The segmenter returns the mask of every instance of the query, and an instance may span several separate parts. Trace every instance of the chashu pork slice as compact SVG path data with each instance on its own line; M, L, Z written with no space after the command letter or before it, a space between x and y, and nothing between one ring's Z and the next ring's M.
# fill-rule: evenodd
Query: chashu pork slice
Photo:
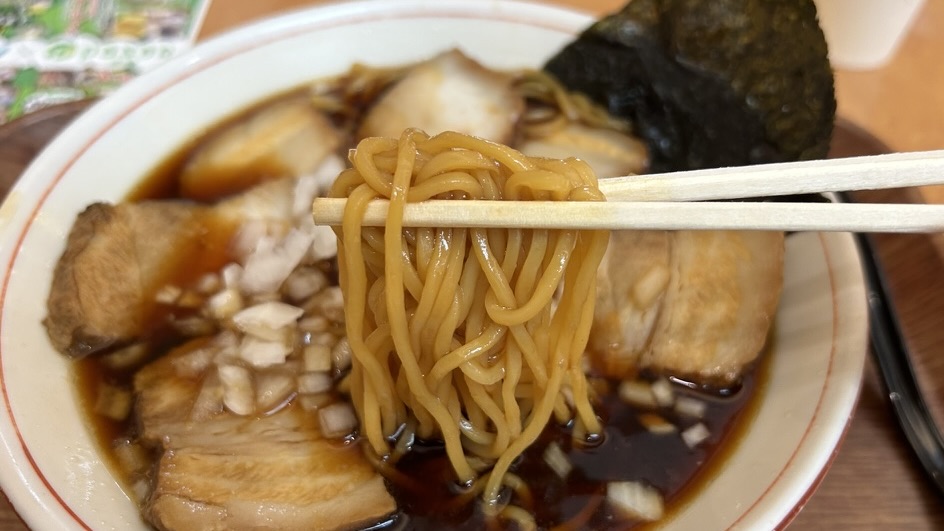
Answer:
M144 330L147 317L153 305L149 298L178 265L173 258L197 250L205 231L203 221L209 212L208 208L180 202L144 202L136 204L111 205L102 203L93 204L79 215L69 234L65 250L55 268L47 304L48 314L44 323L53 346L69 356L78 358L133 342Z
M186 378L177 375L174 363L177 353L172 353L143 368L135 377L135 411L138 416L142 442L156 450L159 455L145 509L147 519L159 529L240 530L245 529L326 530L365 527L383 520L396 510L395 502L386 490L383 479L366 460L358 446L324 439L320 433L315 414L292 405L264 416L242 417L222 411L208 418L192 419L191 412L207 376Z
M306 97L297 97L263 107L212 136L197 149L186 163L180 176L179 187L182 196L202 201L210 201L238 193L262 182L285 177L298 177L312 173L329 157L333 155L341 143L341 135L324 115L315 109Z
M763 349L779 301L783 270L783 232L717 231L613 231L598 276L595 315L589 345L593 365L605 375L616 378L631 378L644 368L662 374L690 379L700 384L724 386L734 383ZM570 155L586 160L601 178L637 173L645 166L644 150L637 140L616 131L593 129L573 123L543 138L528 140L518 147L527 155L560 157Z
M591 339L595 365L608 376L622 378L631 376L643 368L659 373L689 379L701 384L724 386L735 382L744 370L762 351L776 311L782 286L784 242L781 232L733 231L613 232L599 277L597 306Z
M356 134L358 138L377 136L398 138L406 128L419 128L431 136L446 131L455 131L506 144L511 142L517 121L524 109L524 100L513 88L513 77L489 70L454 49L417 65L385 92L369 110Z
M68 236L65 250L54 270L44 323L53 346L66 355L76 358L107 351L136 342L145 334L155 307L154 294L167 283L173 283L185 278L197 279L201 273L217 270L229 261L231 243L240 227L251 221L261 221L286 229L293 225L293 205L299 197L300 180L286 178L263 183L213 206L169 200L117 204L95 203L79 214Z
M611 129L595 128L573 122L542 137L525 139L517 148L527 156L563 159L570 157L582 159L590 165L598 178L614 177L641 173L646 170L647 154L645 144L632 136Z

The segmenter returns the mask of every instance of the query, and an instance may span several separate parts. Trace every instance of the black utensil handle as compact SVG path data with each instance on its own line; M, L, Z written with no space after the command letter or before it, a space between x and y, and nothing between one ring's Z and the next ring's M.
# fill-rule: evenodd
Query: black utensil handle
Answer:
M856 234L861 253L863 270L865 275L869 310L870 335L873 354L883 378L891 406L905 435L926 472L942 496L944 496L944 440L930 413L919 389L897 317L890 306L891 299L885 275L878 263L870 237L865 234Z

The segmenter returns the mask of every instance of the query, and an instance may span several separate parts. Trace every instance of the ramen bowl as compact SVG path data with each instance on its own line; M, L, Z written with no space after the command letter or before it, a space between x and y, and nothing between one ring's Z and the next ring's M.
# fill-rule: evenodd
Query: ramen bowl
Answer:
M149 171L203 131L241 109L315 79L342 73L355 63L389 66L415 62L455 47L495 70L538 66L593 20L587 15L538 4L470 1L443 2L407 1L390 2L353 2L324 6L257 23L205 43L167 65L138 78L91 108L50 144L19 181L0 209L0 390L0 484L27 525L41 529L146 529L138 508L106 466L79 405L69 361L51 347L42 324L52 272L76 215L93 201L121 201ZM758 407L722 465L660 525L668 529L767 529L785 526L802 507L824 475L850 421L858 393L867 343L865 294L856 247L850 235L841 233L802 233L787 237L784 287Z

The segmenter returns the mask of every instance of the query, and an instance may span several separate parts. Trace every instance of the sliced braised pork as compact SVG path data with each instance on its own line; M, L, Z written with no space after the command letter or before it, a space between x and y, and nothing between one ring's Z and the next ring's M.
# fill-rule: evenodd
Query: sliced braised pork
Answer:
M611 377L626 377L645 367L664 374L692 379L700 383L724 385L736 381L744 368L758 356L763 347L775 314L782 285L783 263L783 234L778 232L733 231L694 231L654 232L613 232L605 261L601 269L594 329L592 340L597 352L597 365Z
M263 181L285 177L297 177L314 172L326 158L338 149L342 138L325 116L313 108L307 98L295 98L273 105L267 105L245 119L215 135L197 149L183 169L179 184L181 196L205 201L213 200L240 192Z
M512 139L516 123L524 108L523 98L513 90L512 76L486 69L460 52L455 50L440 55L413 68L378 100L368 112L357 133L358 137L380 136L398 138L406 128L418 128L431 135L446 131L454 131L508 144Z
M173 258L186 255L188 251L197 252L208 208L176 202L143 202L117 205L94 204L79 215L68 237L66 249L56 266L47 305L48 315L44 322L53 345L63 353L76 358L130 343L142 333L155 291L180 265Z
M156 450L159 456L145 505L145 516L158 528L168 530L191 529L275 529L328 530L366 527L382 520L396 510L395 502L387 492L382 478L365 459L359 447L323 437L319 428L317 413L304 410L296 403L265 415L238 416L223 409L207 418L205 412L194 418L194 411L206 379L214 376L216 368L212 365L199 373L182 376L180 358L189 353L183 348L152 363L138 372L135 378L136 410L144 444Z
M251 278L272 281L256 290L273 291L303 258L321 259L324 251L313 248L314 241L324 243L318 249L333 248L334 236L329 227L315 227L308 214L312 197L319 192L327 179L318 173L300 179L287 178L264 183L211 207L177 201L150 201L112 205L100 203L91 206L78 216L67 241L66 248L55 269L44 323L54 346L63 353L76 358L121 347L141 339L153 321L157 292L166 285L197 278L203 273L217 271L236 255L242 255L246 261L243 265L261 273ZM332 156L324 165L333 180L339 164ZM274 248L255 252L259 240ZM298 254L295 260L284 260L286 254Z
M527 139L518 146L519 150L530 156L564 159L570 157L582 159L592 167L598 178L613 177L640 173L645 170L647 157L645 145L634 137L610 129L593 128L577 123L572 123L543 137Z

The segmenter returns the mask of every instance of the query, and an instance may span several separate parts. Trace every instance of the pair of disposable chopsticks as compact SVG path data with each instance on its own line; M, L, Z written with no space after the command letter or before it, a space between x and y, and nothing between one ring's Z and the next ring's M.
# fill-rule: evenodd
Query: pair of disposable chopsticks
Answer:
M710 202L720 200L944 184L944 150L713 169L600 179L600 188L608 198L606 202L494 201L472 200L465 201L433 200L406 205L403 225L417 227L489 227L599 229L655 229L659 230L706 229L884 232L944 232L944 205L769 202ZM345 199L319 199L313 203L313 216L316 224L337 225L341 223ZM388 201L378 200L370 203L363 221L364 226L381 226L385 223Z

